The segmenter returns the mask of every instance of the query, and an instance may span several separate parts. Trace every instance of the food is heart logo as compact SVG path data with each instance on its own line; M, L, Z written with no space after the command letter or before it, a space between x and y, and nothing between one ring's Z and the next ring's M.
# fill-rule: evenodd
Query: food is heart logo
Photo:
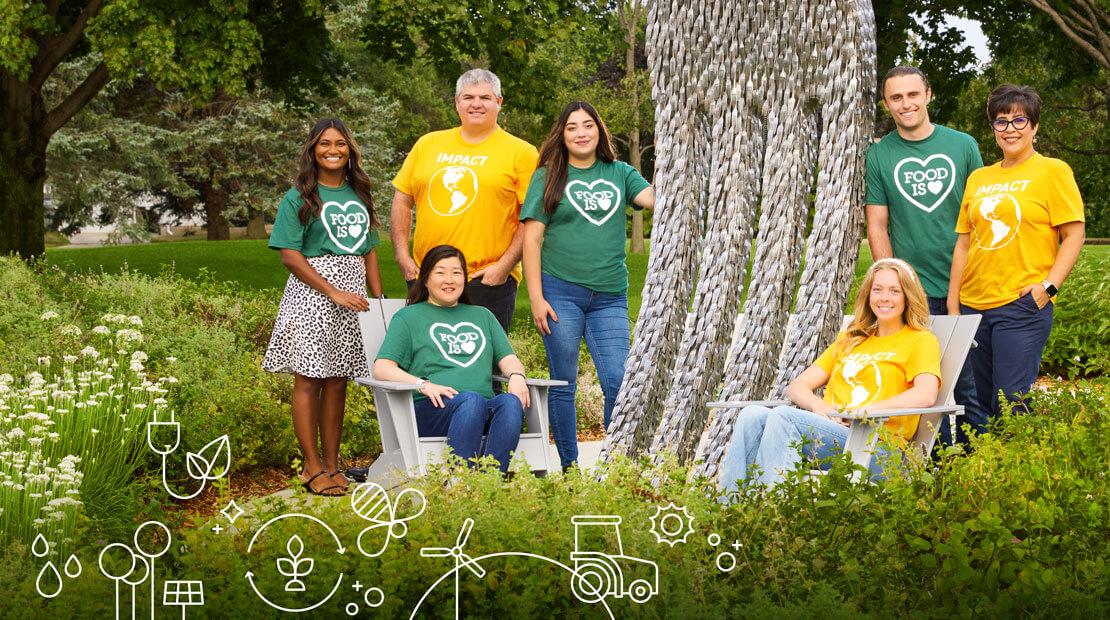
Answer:
M452 325L438 322L433 324L429 329L430 337L445 359L463 368L469 367L480 357L486 346L486 339L482 330L472 323L464 321Z
M918 208L928 213L933 211L952 193L957 172L953 162L946 154L938 153L923 159L908 157L901 160L894 169L894 183L898 190L906 200Z
M612 183L602 178L589 183L578 180L570 181L565 187L565 195L573 207L585 218L596 226L600 226L610 219L616 213L622 210L621 191Z
M320 217L328 236L337 247L345 251L353 253L366 241L370 220L368 212L364 205L357 201L350 201L341 204L335 201L328 201L322 205Z

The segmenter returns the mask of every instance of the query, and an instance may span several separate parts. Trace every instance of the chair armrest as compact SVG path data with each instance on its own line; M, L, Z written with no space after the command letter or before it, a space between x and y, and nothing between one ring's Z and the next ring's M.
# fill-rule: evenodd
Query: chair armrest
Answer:
M544 387L559 387L568 385L568 381L536 378L525 378L525 379L527 386ZM494 375L493 379L502 383L507 383L509 379L501 375Z
M401 392L405 391L412 392L418 391L418 384L405 382L388 381L378 380L371 377L357 377L353 379L357 384L369 387Z
M787 400L747 400L745 401L720 401L710 402L706 405L711 408L728 409L738 409L752 405L756 405L768 407L772 407L785 405L789 405L792 403Z
M833 411L827 415L848 420L858 420L881 419L913 415L946 414L962 415L964 411L963 405L947 405L922 408L878 410L863 413L854 411L848 412Z

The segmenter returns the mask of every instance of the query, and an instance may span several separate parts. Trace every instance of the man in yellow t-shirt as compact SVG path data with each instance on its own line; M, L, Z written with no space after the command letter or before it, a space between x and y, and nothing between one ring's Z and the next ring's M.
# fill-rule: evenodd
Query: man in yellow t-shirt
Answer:
M391 217L394 254L404 276L410 283L418 277L418 265L429 249L446 243L460 249L466 257L469 279L466 288L472 302L490 309L507 333L511 322L521 272L519 264L522 248L519 212L538 161L537 148L503 130L496 122L503 101L498 77L485 69L472 69L457 80L455 102L461 123L460 127L428 133L416 142L393 181L395 189ZM416 222L411 256L408 249L414 209Z

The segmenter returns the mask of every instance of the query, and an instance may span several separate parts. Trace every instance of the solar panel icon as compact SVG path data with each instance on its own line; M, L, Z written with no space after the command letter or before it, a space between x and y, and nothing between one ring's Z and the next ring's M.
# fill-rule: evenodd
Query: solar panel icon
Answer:
M203 582L192 580L167 580L164 585L162 605L167 606L180 606L182 610L182 617L184 620L186 607L191 606L204 606Z

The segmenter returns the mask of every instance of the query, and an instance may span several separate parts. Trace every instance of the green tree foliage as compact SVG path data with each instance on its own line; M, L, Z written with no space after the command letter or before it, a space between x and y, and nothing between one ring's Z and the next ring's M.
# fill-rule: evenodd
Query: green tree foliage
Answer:
M210 0L200 5L169 0L46 0L32 1L0 0L0 142L0 253L16 252L27 258L43 252L43 183L46 176L46 152L50 139L112 80L131 81L141 75L163 90L179 90L197 101L211 101L218 96L236 97L245 93L250 82L256 79L279 79L292 90L317 81L292 79L295 67L312 66L325 39L318 36L325 4L319 0L288 2L273 0ZM87 72L49 106L43 88L62 64L88 58ZM288 45L288 26L281 16L298 18L297 46ZM255 69L265 62L264 52L277 60L269 71L258 75Z

